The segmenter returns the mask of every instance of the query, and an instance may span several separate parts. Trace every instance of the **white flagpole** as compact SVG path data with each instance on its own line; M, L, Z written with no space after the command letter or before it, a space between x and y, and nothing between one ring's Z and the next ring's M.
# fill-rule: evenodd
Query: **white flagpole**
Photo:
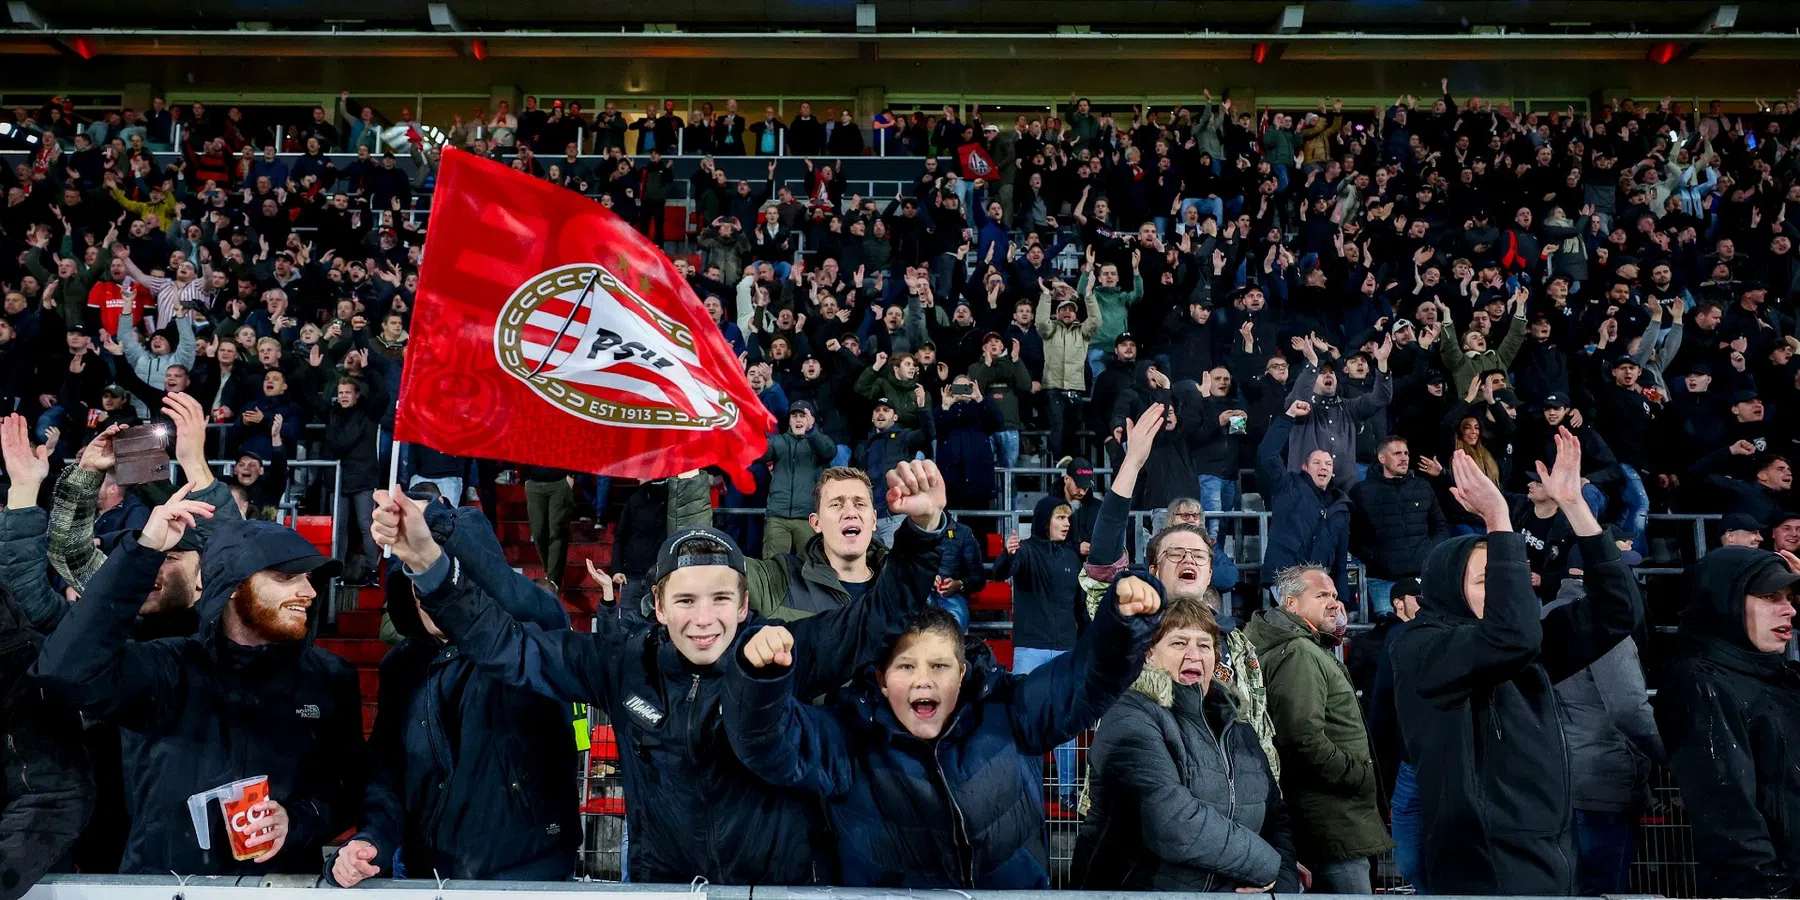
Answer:
M392 444L390 456L390 463L386 485L390 489L397 483L401 451L401 443L396 440ZM382 552L384 559L392 557L391 545L383 545ZM379 441L379 429L377 429L378 439Z

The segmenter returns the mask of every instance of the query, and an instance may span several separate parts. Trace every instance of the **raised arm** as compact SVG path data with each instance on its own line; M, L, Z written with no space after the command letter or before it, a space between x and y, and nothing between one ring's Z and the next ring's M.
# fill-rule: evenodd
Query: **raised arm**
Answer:
M162 700L178 695L182 676L175 647L162 641L136 642L128 639L140 606L155 586L165 557L197 519L212 515L210 505L187 499L191 486L183 486L164 504L153 510L141 534L126 537L89 582L82 602L75 605L61 626L48 638L32 671L69 703L94 717L143 731L171 713Z
M1557 453L1554 470L1546 469L1541 461L1536 464L1545 488L1569 521L1582 554L1586 597L1553 610L1545 620L1540 657L1554 684L1593 664L1623 640L1631 636L1642 620L1642 601L1635 576L1622 559L1619 549L1605 534L1580 494L1580 443L1565 427L1556 435Z
M452 511L442 504L427 504L426 520L440 546L461 564L463 573L499 605L502 610L517 621L533 623L547 631L569 628L568 613L559 599L511 567L491 525L479 510L469 507Z
M1431 702L1449 702L1511 679L1537 659L1543 636L1538 602L1532 589L1524 539L1513 531L1504 497L1461 450L1451 458L1456 485L1452 495L1487 524L1486 607L1482 618L1458 618L1448 626L1406 629L1400 636L1402 642L1391 651L1402 691L1408 683L1422 697ZM1579 497L1579 476L1576 472L1576 492Z
M815 707L796 696L795 639L786 626L770 625L751 632L729 661L725 680L726 700L723 707L726 732L739 759L754 774L773 785L807 790L828 797L846 792L855 779L843 729L828 709Z
M1092 727L1099 717L1119 699L1139 675L1159 621L1163 595L1162 585L1149 575L1137 573L1117 580L1099 604L1093 623L1077 642L1074 650L1023 676L1014 676L1014 692L1008 707L1020 752L1029 755L1041 755Z
M619 652L619 626L601 616L596 634L589 635L562 629L549 633L534 623L521 623L506 614L465 571L464 567L435 542L424 519L423 504L390 489L375 492L376 507L372 529L377 540L393 548L394 555L405 565L423 610L451 637L458 649L483 669L508 684L568 702L604 703L609 696L608 652Z
M1304 401L1293 401L1282 415L1278 415L1271 424L1258 448L1255 459L1260 487L1266 496L1272 498L1279 490L1286 472L1286 448L1295 419L1310 415L1310 405Z
M948 520L943 511L947 505L945 483L934 462L905 460L887 474L887 505L891 513L908 516L895 536L895 544L870 592L863 600L834 611L789 623L788 627L805 650L794 663L795 690L807 698L840 685L873 660L922 609L939 568L941 540Z
M1522 286L1515 294L1512 300L1514 310L1510 320L1508 330L1504 337L1498 350L1498 354L1503 367L1510 368L1513 360L1523 346L1526 334L1526 308L1528 291Z
M51 448L47 446L32 447L25 418L14 413L0 423L0 444L9 481L5 510L0 512L0 581L31 627L44 634L53 631L70 605L52 589L48 579L47 515L36 503L43 481L48 476Z

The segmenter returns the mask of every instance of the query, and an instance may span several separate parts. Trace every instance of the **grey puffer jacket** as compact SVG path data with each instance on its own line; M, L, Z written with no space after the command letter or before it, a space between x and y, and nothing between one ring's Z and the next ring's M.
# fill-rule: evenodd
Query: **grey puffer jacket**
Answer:
M1555 685L1562 725L1568 744L1572 806L1579 810L1622 812L1637 808L1647 794L1650 763L1665 761L1664 749L1646 691L1645 679L1635 641L1627 637L1594 663ZM1562 582L1558 598L1543 608L1546 617L1586 596L1583 581L1571 577Z
M1071 873L1073 884L1084 890L1227 892L1239 887L1263 887L1273 883L1277 892L1298 890L1296 861L1287 813L1254 729L1240 720L1225 688L1216 682L1191 686L1176 685L1163 670L1146 667L1135 686L1103 717L1089 755L1091 802L1077 839Z

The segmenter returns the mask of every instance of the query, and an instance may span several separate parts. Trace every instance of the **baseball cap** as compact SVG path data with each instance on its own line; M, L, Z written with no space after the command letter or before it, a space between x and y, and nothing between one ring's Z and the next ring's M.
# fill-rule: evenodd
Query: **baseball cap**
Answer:
M1683 375L1700 375L1711 376L1712 373L1710 367L1704 363L1698 362L1694 362L1684 368Z
M1629 366L1641 368L1637 362L1631 357L1627 355L1620 355L1612 360L1609 365L1609 369L1616 369L1622 366L1630 365Z
M1079 308L1079 306L1073 298L1065 298L1056 305L1058 310L1065 307L1074 308Z
M1077 487L1090 491L1094 489L1096 481L1093 464L1084 458L1074 457L1065 468L1065 475L1074 481Z
M658 580L679 568L695 566L725 565L740 573L746 572L745 558L733 539L721 531L710 527L690 526L680 530L666 539L659 549L655 571ZM710 542L724 546L724 553L710 552L693 545Z
M1130 332L1122 332L1115 340L1115 347L1120 344L1129 341L1135 344L1136 340Z
M1544 408L1567 408L1570 404L1569 398L1566 394L1559 392L1551 392L1545 396L1542 404Z
M874 405L875 409L884 406L897 411L897 408L892 401L885 397L882 397L875 400Z
M108 394L123 399L129 396L127 391L121 386L117 384L109 384L103 389L102 394Z
M981 343L984 344L990 341L1000 341L1004 344L1004 340L999 332L994 331L990 331L983 335Z
M1759 399L1758 392L1751 390L1741 390L1734 393L1731 398L1731 405L1736 405L1753 401Z
M1408 578L1394 582L1390 590L1390 600L1397 599L1408 596L1420 596L1422 592L1421 582L1416 578Z
M789 407L789 416L802 412L816 413L816 410L812 402L804 400L798 400L792 402Z
M341 563L334 558L315 553L315 554L281 562L267 567L271 570L290 575L309 575L317 573L322 576L333 576L341 570Z
M1723 516L1721 523L1721 534L1736 531L1761 532L1763 526L1752 516L1742 513L1733 513Z
M985 126L984 131L986 133L996 133L1000 131L998 125L989 123Z
M1746 584L1745 592L1752 595L1773 593L1791 586L1800 581L1800 576L1790 571L1780 558L1771 553L1767 555L1768 559L1751 575Z

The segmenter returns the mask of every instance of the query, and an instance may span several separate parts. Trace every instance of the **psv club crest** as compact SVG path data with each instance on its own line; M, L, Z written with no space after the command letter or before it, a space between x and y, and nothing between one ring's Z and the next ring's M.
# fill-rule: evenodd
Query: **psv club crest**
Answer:
M525 281L512 293L498 315L493 345L500 366L546 401L573 416L593 423L626 427L698 430L729 429L738 423L740 411L734 400L700 376L704 371L690 329L660 312L608 268L595 263L576 263L549 269Z

